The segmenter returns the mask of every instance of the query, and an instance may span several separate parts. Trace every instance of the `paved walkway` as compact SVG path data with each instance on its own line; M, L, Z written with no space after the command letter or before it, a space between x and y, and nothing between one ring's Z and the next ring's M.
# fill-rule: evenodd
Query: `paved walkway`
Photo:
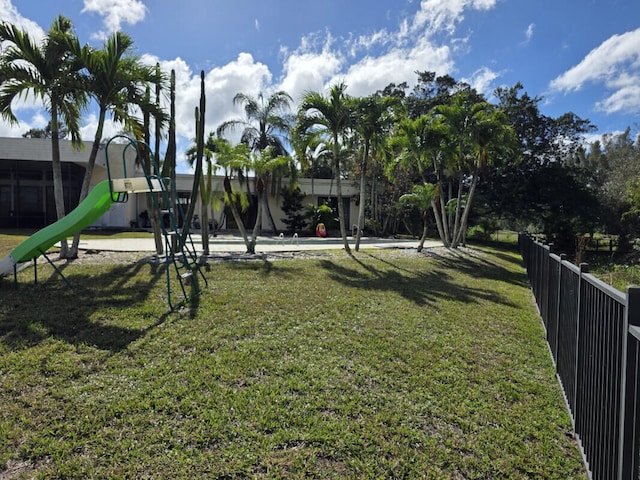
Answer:
M314 250L343 249L342 238L323 238L309 237L293 238L289 235L283 238L268 236L259 236L256 245L256 253L305 251ZM118 251L132 252L141 251L156 251L153 238L142 239L138 238L88 239L81 237L79 248L83 250ZM224 234L210 238L209 247L211 252L246 253L246 247L242 238L238 236ZM419 240L403 240L368 237L363 237L360 244L362 249L378 249L391 248L414 249L418 246ZM436 247L442 245L441 241L426 240L424 248ZM192 236L197 249L201 249L201 236L194 234ZM349 244L353 248L355 244L355 238L348 237Z

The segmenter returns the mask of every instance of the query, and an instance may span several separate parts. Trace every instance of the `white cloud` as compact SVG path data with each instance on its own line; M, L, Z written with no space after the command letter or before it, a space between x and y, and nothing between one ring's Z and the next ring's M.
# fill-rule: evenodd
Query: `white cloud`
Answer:
M255 96L259 93L267 91L272 82L271 73L266 65L255 61L252 55L247 53L240 53L235 60L222 66L215 67L205 72L205 93L206 99L205 122L205 134L216 130L221 123L229 119L243 118L244 113L240 107L232 104L233 97L240 92ZM163 61L148 55L141 58L146 64L154 64L159 61L162 70L168 73L173 69L176 74L176 127L178 160L181 164L181 171L187 171L184 155L195 137L195 108L199 107L201 88L200 72L193 72L185 61L179 58L173 60Z
M283 74L277 88L288 92L297 101L307 90L322 90L329 80L340 73L345 63L344 57L339 51L332 48L332 39L329 34L320 51L316 50L313 45L314 41L308 37L303 38L300 47L293 53L283 52L286 58L283 64Z
M491 9L497 0L423 0L417 13L410 19L403 20L394 31L383 29L351 39L340 45L327 32L324 38L318 34L303 37L299 48L293 52L283 51L284 67L280 87L291 93L295 98L306 90L321 90L339 80L346 83L351 95L368 95L393 83L406 81L410 84L417 79L415 71L435 71L438 75L451 74L454 70L453 49L465 49L465 39L448 38L446 43L435 42L435 35L440 33L453 34L465 11ZM485 69L483 78L487 83L496 78L497 74L489 78L490 69ZM347 58L354 60L346 70Z
M15 7L10 0L0 0L0 17L1 21L12 24L25 31L34 39L38 41L44 38L45 32L38 24L22 16Z
M608 113L638 110L640 106L640 95L638 91L640 83L640 51L638 47L640 43L640 27L636 30L613 36L588 53L582 61L553 80L550 84L551 90L565 93L578 91L587 83L603 83L607 89L612 92L607 98L596 105L597 108Z
M535 25L535 23L531 23L527 28L526 32L525 33L525 44L528 44L533 36Z
M425 29L430 34L442 32L449 34L453 34L458 23L462 21L465 10L488 10L494 7L497 0L421 0L420 9L415 16L408 33L412 34Z
M83 140L92 142L94 139L98 124L98 119L96 113L91 113L83 117L83 123L80 128L80 135ZM110 138L118 134L122 131L122 125L114 123L113 121L107 118L104 123L102 135L102 139Z
M473 72L470 78L462 78L462 80L479 92L485 95L487 98L491 96L494 89L493 81L500 75L487 67L483 67Z
M139 0L84 0L84 7L80 13L96 13L103 17L103 21L106 28L106 32L98 32L92 36L96 38L103 38L110 33L118 31L122 29L122 24L126 24L133 25L141 21L145 18L147 11L147 7Z
M361 35L351 42L351 46L349 49L350 56L355 57L361 50L368 51L376 47L384 47L394 42L396 36L389 33L385 28L369 35Z
M607 113L620 112L638 113L640 110L640 77L633 83L620 88L604 100L597 103L596 105L596 109Z
M445 46L436 46L425 40L411 49L393 49L383 55L367 57L351 66L343 78L348 87L350 95L363 96L368 95L384 88L391 83L399 83L408 79L410 84L417 78L416 71L435 71L441 75L452 72L453 64L450 58L449 48Z

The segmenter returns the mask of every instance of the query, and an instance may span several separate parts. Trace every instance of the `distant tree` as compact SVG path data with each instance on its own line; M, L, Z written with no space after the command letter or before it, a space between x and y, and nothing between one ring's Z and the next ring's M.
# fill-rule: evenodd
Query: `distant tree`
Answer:
M454 96L450 104L439 105L432 110L431 115L424 115L412 121L408 119L401 122L398 132L399 144L404 149L399 158L414 162L425 183L429 175L433 175L437 188L432 207L440 237L446 247L456 248L464 241L470 210L481 173L491 165L508 156L515 142L515 137L505 115L497 108L483 101L476 101L477 96L463 91Z
M602 210L602 224L605 232L619 235L618 252L628 251L631 247L632 240L640 235L640 136L632 137L631 131L628 127L623 133L604 135L601 141L593 142L587 150L577 157L575 166L586 172L585 181L591 188L596 189Z
M304 213L303 201L305 196L297 185L284 187L282 193L282 209L286 217L281 220L287 225L289 233L295 233L302 232L307 226L306 216Z
M507 157L493 169L489 171L482 185L479 194L490 210L499 215L504 223L513 228L523 228L529 226L548 230L551 226L545 218L545 211L552 211L551 204L555 205L550 187L554 186L562 190L557 192L557 198L563 198L571 184L577 187L581 182L578 169L561 170L564 166L569 167L570 161L582 147L584 134L592 131L593 127L590 122L570 113L557 118L548 117L541 113L538 106L542 97L530 97L526 92L522 92L523 86L518 83L510 88L498 88L495 93L500 110L504 112L517 137L520 155L516 157ZM565 179L573 179L565 186L551 178L552 174ZM576 222L566 217L565 225L583 223L592 221ZM561 223L564 209L554 211ZM548 192L548 196L541 192Z
M50 139L52 135L51 124L50 120L45 128L31 128L26 132L22 134L22 138L33 138ZM58 135L59 139L63 139L67 136L68 132L66 128L63 125L59 124L59 130Z
M314 181L316 178L325 179L333 179L333 172L331 158L331 150L321 135L323 132L314 131L302 132L296 128L291 129L291 144L294 150L295 158L301 170L300 175L311 179L311 193L314 194Z
M408 116L413 119L428 113L437 106L450 104L454 96L462 92L464 92L471 97L471 101L476 103L484 100L481 95L477 94L467 83L457 81L452 77L448 75L437 76L435 72L428 71L416 72L418 77L417 81L410 94L406 96L405 100L407 107Z

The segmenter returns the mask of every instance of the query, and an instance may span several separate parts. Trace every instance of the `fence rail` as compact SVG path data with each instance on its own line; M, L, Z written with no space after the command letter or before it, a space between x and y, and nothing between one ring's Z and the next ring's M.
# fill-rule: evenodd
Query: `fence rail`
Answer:
M586 467L593 479L637 480L639 471L639 447L640 353L640 287L628 287L625 294L615 289L588 273L588 265L582 263L579 268L567 261L565 256L552 253L550 248L524 232L519 235L519 248L544 326L549 347L565 397L576 437L581 448Z

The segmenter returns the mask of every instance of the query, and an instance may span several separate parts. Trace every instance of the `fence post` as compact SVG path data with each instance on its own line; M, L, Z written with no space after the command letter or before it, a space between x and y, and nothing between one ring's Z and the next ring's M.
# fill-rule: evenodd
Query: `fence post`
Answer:
M580 335L583 334L581 326L583 322L582 307L583 296L582 293L583 275L589 273L589 267L587 263L582 263L578 266L580 270L577 291L577 307L576 312L577 316L576 323L575 349L574 378L574 418L577 423L580 414L578 406L578 393L582 387L579 383L580 376L578 372L581 371L579 363L580 355Z
M636 480L638 473L638 458L639 452L638 443L638 420L637 403L639 399L638 390L639 351L638 344L640 338L637 336L640 330L640 287L631 286L627 288L627 303L623 325L623 336L621 357L620 408L620 415L618 453L618 480ZM630 332L636 328L635 335Z
M559 255L559 261L557 264L558 273L557 274L558 279L557 282L557 290L552 294L556 296L556 309L554 313L556 321L554 336L554 344L550 346L555 364L556 372L558 372L558 350L559 338L560 314L562 302L562 274L564 270L562 263L567 260L567 255L563 253Z
M545 327L545 329L548 325L548 310L549 288L550 263L551 245L542 245L541 280L541 289L540 310Z

